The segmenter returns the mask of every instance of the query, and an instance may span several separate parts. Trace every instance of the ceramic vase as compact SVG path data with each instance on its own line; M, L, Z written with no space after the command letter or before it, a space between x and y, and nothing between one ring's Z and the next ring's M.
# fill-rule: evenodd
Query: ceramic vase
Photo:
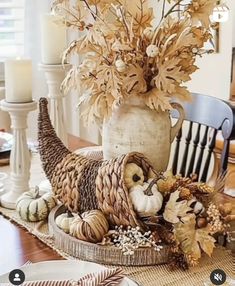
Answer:
M102 140L104 159L108 160L130 152L139 152L145 155L149 159L156 171L165 171L167 167L170 155L171 144L182 125L184 118L184 111L182 106L177 103L172 103L172 107L178 110L179 114L179 118L173 127L169 111L160 111L152 110L147 106L145 104L141 96L134 96L129 99L119 106L115 107L110 118L103 123Z

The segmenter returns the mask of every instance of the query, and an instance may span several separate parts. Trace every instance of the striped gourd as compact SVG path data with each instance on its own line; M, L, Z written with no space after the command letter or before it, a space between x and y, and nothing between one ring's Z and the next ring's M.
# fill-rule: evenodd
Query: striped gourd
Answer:
M24 193L18 198L16 205L16 209L20 216L23 220L31 222L35 222L43 220L47 218L52 208L54 208L56 204L56 200L55 199L51 193L47 193L41 196L39 195L39 191L37 187L35 189Z

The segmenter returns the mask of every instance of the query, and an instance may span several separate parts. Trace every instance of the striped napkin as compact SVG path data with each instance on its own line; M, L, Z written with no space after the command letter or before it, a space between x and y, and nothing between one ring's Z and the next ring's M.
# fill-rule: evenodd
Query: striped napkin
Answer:
M57 280L49 281L31 281L25 282L21 285L24 286L113 286L120 285L121 281L123 280L124 276L123 272L121 268L114 268L110 269L105 269L98 272L88 274L81 278L77 281L73 280L65 280L61 281ZM6 285L4 282L4 286L11 286L13 285L7 283ZM28 262L24 265L32 264Z

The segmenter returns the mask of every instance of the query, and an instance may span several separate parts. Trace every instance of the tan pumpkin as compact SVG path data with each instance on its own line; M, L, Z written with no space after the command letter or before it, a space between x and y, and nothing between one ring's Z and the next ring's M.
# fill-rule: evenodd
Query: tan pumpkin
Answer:
M140 217L152 216L156 215L158 211L162 208L163 201L163 197L161 193L158 190L158 188L154 180L150 179L146 184L146 182L142 185L144 186L138 185L135 186L130 189L129 194L131 200L134 208Z
M70 235L71 235L81 240L95 243L100 242L101 242L104 236L108 231L109 229L109 225L107 220L103 214L100 210L92 210L82 214L81 217L77 217L71 222L70 227Z
M124 181L127 188L129 189L137 185L143 185L144 181L144 176L143 171L137 164L133 163L127 163L124 172Z
M36 187L35 189L24 193L18 198L16 205L16 209L20 216L23 220L31 222L35 222L43 220L47 218L52 208L56 207L56 200L51 193L47 193L41 196L39 194L39 189Z
M63 213L58 216L57 216L55 221L56 225L66 233L69 233L70 229L70 225L75 218L71 213L72 212L66 212L68 213Z

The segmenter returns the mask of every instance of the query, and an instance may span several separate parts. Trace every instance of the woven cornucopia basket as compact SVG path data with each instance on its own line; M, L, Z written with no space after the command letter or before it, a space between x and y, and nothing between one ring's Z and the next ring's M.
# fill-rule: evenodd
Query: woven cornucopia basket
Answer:
M69 235L63 232L55 223L56 217L67 210L77 213L81 213L95 209L100 209L107 219L111 227L123 225L135 227L138 226L144 230L146 227L134 210L124 180L124 171L127 163L135 163L142 168L146 181L150 171L155 172L149 162L142 154L136 153L130 153L108 161L96 160L78 154L72 153L66 148L56 134L52 126L49 116L47 106L47 99L40 99L40 107L38 124L39 128L39 150L44 170L52 185L53 191L55 195L62 205L57 207L50 213L49 220L49 228L54 237L56 247L74 257L81 259L105 264L133 266L162 264L168 261L169 248L167 246L159 251L154 250L154 248L140 248L135 250L134 255L123 255L122 250L114 246L105 246L80 240Z
M57 136L52 126L49 116L47 106L47 100L43 97L40 101L40 108L38 124L39 130L38 141L39 139L39 149L44 170L52 185L53 191L58 199L66 208L72 212L83 212L94 209L100 209L104 214L108 220L111 226L130 226L134 227L139 226L143 228L145 227L135 212L129 197L128 190L124 181L124 170L127 163L135 163L142 168L146 179L150 170L154 171L150 163L142 154L136 153L132 153L121 156L117 158L106 161L90 159L78 154L71 153L63 144Z

